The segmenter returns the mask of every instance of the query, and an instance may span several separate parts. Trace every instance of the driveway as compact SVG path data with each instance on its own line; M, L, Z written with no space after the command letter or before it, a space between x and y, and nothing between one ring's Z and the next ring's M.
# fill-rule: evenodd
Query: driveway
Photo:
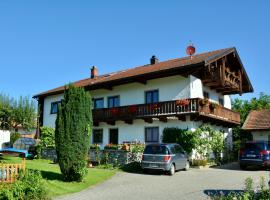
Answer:
M191 169L188 171L179 171L173 176L169 176L158 173L148 175L142 174L136 174L120 172L111 179L105 182L78 193L73 194L58 198L60 200L71 200L75 199L84 200L134 200L142 199L151 200L151 199L160 200L168 199L171 200L195 200L206 199L208 198L207 194L209 191L222 190L241 190L244 186L244 180L248 177L252 177L257 185L261 176L263 176L268 183L269 179L269 171L257 170L243 171L239 169L237 163L233 163L222 168L196 169Z

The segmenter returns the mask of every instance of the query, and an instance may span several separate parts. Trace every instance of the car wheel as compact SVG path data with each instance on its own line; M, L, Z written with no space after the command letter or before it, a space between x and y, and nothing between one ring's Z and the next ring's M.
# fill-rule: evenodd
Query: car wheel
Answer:
M184 171L185 170L186 171L190 168L190 164L188 160L185 165Z
M244 170L248 167L246 165L240 164L240 169Z
M169 171L169 175L172 175L170 176L174 175L175 171L175 165L173 164L171 164L171 167Z

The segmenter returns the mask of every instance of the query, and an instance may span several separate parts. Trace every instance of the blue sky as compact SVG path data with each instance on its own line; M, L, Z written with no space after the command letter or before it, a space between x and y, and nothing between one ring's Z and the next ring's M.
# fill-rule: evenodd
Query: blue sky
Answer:
M213 1L145 0L128 1L124 0L105 1L101 0L54 1L56 0L40 1L33 0L17 1L0 1L0 91L15 97L22 95L31 95L74 81L88 77L91 65L96 65L102 74L149 63L149 58L154 54L162 61L169 59L185 56L185 48L191 39L194 44L198 53L223 48L235 46L238 51L255 90L254 94L246 94L241 97L245 99L258 95L260 91L270 94L270 46L270 1L243 1Z

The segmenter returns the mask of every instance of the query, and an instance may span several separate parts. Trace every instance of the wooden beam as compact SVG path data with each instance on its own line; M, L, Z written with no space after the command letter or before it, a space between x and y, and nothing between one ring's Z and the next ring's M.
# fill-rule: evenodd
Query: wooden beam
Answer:
M197 115L191 115L190 117L190 121L200 121L200 117Z
M115 125L115 121L107 121L107 124L115 126L113 125Z
M185 121L186 121L186 116L184 115L179 115L178 118L178 120Z
M148 123L153 123L153 119L151 118L144 118L144 121Z
M136 79L136 82L146 85L147 83L147 79L139 78L140 79Z
M106 86L103 88L111 91L113 90L113 87L111 86Z
M130 120L125 120L124 122L128 124L133 124L133 120L132 119Z
M159 120L163 122L167 122L168 121L167 117L158 117Z
M94 121L93 124L95 126L99 126L99 122L98 121Z

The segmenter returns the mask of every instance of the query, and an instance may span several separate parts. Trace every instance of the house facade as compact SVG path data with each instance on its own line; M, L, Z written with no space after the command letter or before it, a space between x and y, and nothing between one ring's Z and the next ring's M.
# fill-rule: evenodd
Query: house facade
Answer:
M103 146L109 143L117 144L129 142L140 142L145 143L158 142L162 142L162 132L165 127L178 127L184 129L194 130L204 123L209 123L215 128L224 131L224 135L229 143L231 139L231 127L235 126L240 124L240 114L231 110L230 94L240 94L254 91L235 48L228 48L177 59L161 62L154 56L150 60L149 64L109 74L102 75L98 76L98 69L93 67L89 78L75 82L74 86L84 87L91 95L93 99L93 126L92 143L97 143ZM64 86L63 86L39 94L34 96L38 101L40 108L39 126L43 126L54 127L58 105L63 97Z
M261 110L252 110L248 115L243 125L242 129L246 131L247 133L251 133L254 141L266 141L270 142L270 109L265 109Z

